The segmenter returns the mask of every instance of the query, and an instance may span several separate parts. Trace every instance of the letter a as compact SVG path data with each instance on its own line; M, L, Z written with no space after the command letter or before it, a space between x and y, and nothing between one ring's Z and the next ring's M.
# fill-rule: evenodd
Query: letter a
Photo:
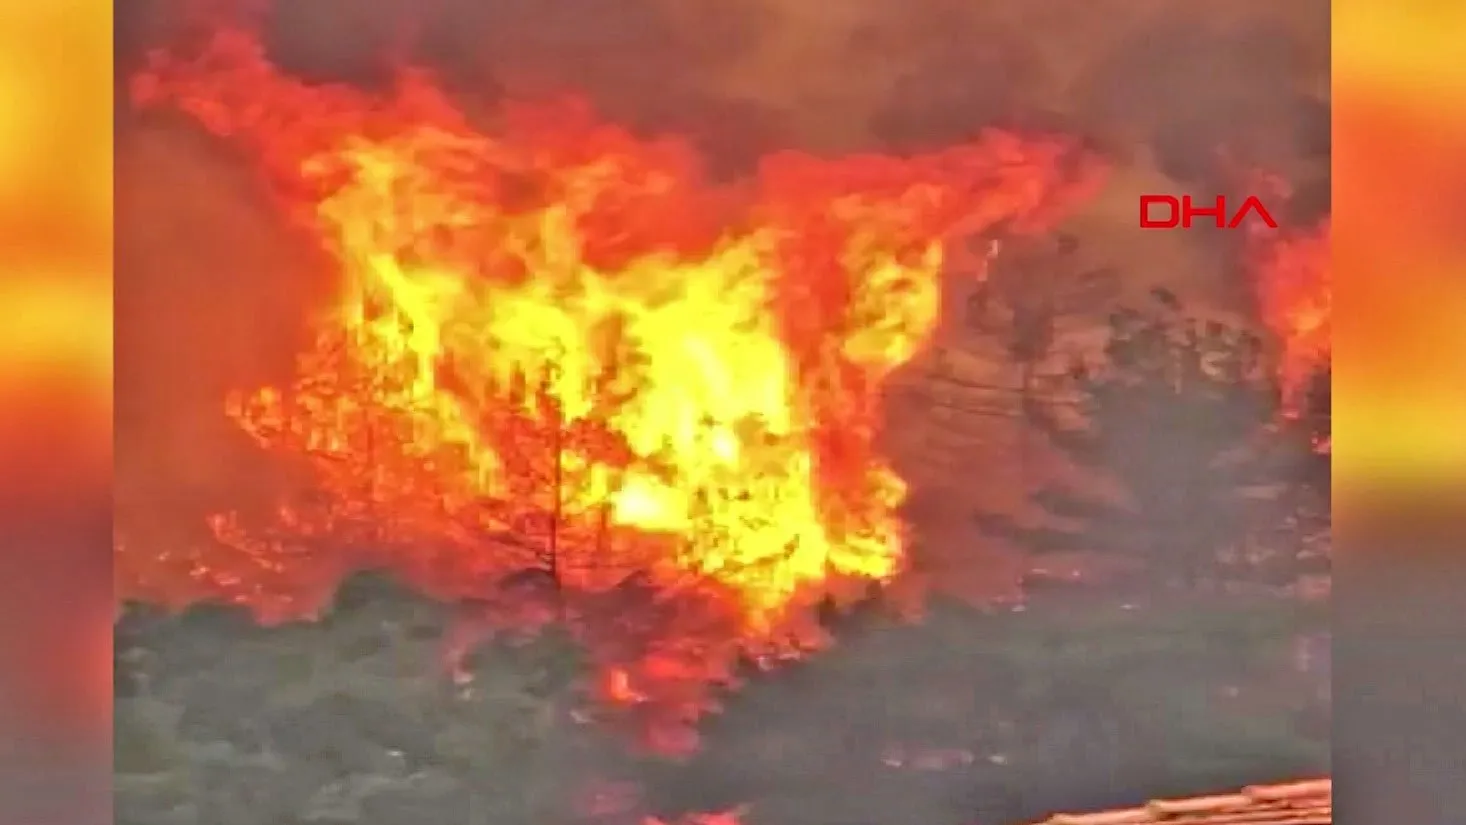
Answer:
M1249 196L1228 224L1228 228L1237 228L1249 210L1255 210L1268 227L1276 229L1278 225L1257 196Z

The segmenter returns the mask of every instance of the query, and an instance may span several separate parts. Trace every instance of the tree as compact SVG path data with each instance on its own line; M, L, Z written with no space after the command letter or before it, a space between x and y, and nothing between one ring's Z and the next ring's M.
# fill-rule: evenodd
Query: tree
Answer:
M1031 405L1028 416L1070 460L1113 482L1120 495L1108 498L1090 491L1048 486L1034 496L1049 523L1039 527L1021 525L1011 517L981 514L978 521L987 531L1011 538L1031 551L1079 550L1132 556L1163 580L1193 588L1214 572L1219 553L1242 540L1251 488L1267 479L1270 465L1261 460L1255 443L1277 410L1277 396L1260 342L1250 334L1216 323L1187 318L1178 299L1159 289L1145 310L1123 310L1112 315L1101 364L1075 367L1072 376L1083 424L1065 423L1054 409Z
M1019 236L1002 242L990 241L982 262L981 282L966 302L965 323L974 331L995 341L1017 370L1019 409L1032 409L1037 401L1039 370L1052 356L1061 321L1085 313L1113 298L1119 286L1114 271L1108 268L1085 268L1080 265L1078 240L1065 232L1052 237ZM1025 474L1033 459L1033 433L1028 426L1017 427L1019 461Z
M1326 364L1312 376L1295 407L1279 420L1268 456L1270 474L1277 479L1282 489L1267 520L1268 539L1274 562L1271 566L1284 580L1293 581L1301 574L1328 571L1331 562L1331 370Z
M978 332L995 335L1020 371L1019 384L1023 399L1032 399L1036 369L1051 353L1060 319L1087 311L1113 297L1119 287L1113 270L1106 268L1083 269L1077 264L1078 240L1065 232L1052 239L1018 238L995 250L990 256L991 266L982 283L967 305L967 323Z
M573 641L558 633L486 646L475 655L473 685L449 686L436 676L440 636L452 610L381 575L361 574L345 581L322 620L260 631L241 610L201 605L174 617L134 605L118 623L118 683L129 687L118 699L118 821L140 823L203 821L234 825L274 822L350 822L365 825L418 821L511 825L570 821L575 787L620 759L608 737L561 714L590 668Z

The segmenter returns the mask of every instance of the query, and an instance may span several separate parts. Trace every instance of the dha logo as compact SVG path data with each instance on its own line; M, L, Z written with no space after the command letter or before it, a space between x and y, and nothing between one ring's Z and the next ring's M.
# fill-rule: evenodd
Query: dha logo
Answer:
M1139 201L1140 229L1191 229L1195 218L1201 217L1210 218L1213 225L1219 229L1238 229L1249 215L1253 215L1269 228L1278 228L1277 223L1257 195L1248 196L1234 213L1229 213L1225 196L1218 195L1210 206L1198 206L1188 194L1179 198L1164 194L1141 194Z

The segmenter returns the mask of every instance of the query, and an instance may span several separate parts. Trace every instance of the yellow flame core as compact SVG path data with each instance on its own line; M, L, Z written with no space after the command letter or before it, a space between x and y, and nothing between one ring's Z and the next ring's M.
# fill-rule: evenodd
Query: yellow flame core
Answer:
M502 135L479 132L426 77L407 72L390 95L299 83L271 67L252 34L223 31L197 60L161 57L132 84L138 101L173 103L246 150L276 187L284 206L336 257L345 287L289 385L230 399L229 414L271 452L303 461L312 489L254 535L233 515L216 520L222 550L187 571L198 592L273 606L352 563L384 564L419 586L485 588L551 562L557 581L579 589L607 588L633 572L652 574L660 592L715 594L758 630L798 625L793 609L849 580L886 579L900 570L904 536L897 510L907 490L876 447L884 379L916 354L936 324L945 244L1001 223L1032 231L1099 185L1099 171L1065 138L1026 139L1000 132L913 159L866 155L834 161L787 153L765 157L752 178L726 187L707 182L690 147L674 139L647 140L598 121L582 106L506 107Z
M722 240L705 259L692 261L655 253L633 259L612 272L598 270L582 253L573 199L512 215L448 198L416 198L404 212L400 192L427 171L403 165L404 153L359 145L343 155L351 180L317 207L347 276L348 294L324 337L322 351L344 337L351 368L330 373L392 377L369 394L336 391L323 395L313 420L292 417L319 444L319 434L360 431L363 414L388 419L412 434L400 446L406 460L438 464L446 453L465 456L458 478L441 492L464 501L525 495L503 466L505 430L487 425L496 412L512 408L535 424L571 432L581 423L607 431L629 453L611 460L564 440L558 505L566 515L607 511L613 525L678 536L686 546L676 557L696 572L738 589L754 614L785 605L801 584L836 574L881 579L896 571L902 548L901 526L893 513L905 495L904 483L885 464L869 464L862 484L881 519L860 521L820 500L810 424L771 303L777 264L771 232L754 232ZM937 318L941 246L933 242L912 264L900 264L877 237L861 237L843 264L858 271L849 335L829 346L868 371L881 375L910 358ZM418 241L440 228L486 227L514 257L523 274L505 279L435 259ZM266 392L238 413L246 427L264 437L286 416L278 394ZM567 170L566 190L595 188L598 169ZM516 386L541 377L542 393L517 392Z

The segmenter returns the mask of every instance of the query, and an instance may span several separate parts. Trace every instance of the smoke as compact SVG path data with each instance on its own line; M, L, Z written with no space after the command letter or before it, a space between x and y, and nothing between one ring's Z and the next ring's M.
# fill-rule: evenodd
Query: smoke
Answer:
M223 401L231 390L287 374L293 353L303 347L308 308L321 305L333 287L307 241L293 237L271 213L262 190L222 150L184 128L166 124L122 134L117 150L115 278L116 480L119 528L124 536L144 526L129 521L142 513L162 518L169 529L186 524L203 528L202 515L224 502L237 502L253 477L248 463L258 455L221 414Z
M1121 142L1161 143L1177 170L1213 150L1218 138L1250 141L1258 153L1307 154L1318 150L1317 106L1327 95L1329 5L1323 0L1274 5L1253 0L1198 6L1143 0L1061 0L1037 5L1005 0L914 0L900 4L873 0L817 5L788 0L495 0L314 0L305 4L247 0L261 15L273 55L279 64L307 77L371 83L401 59L432 66L475 103L568 91L587 96L610 117L654 129L679 129L705 138L732 130L761 133L763 148L874 149L892 143L947 142L994 122L1062 123ZM122 61L178 36L199 0L139 0L118 10Z

